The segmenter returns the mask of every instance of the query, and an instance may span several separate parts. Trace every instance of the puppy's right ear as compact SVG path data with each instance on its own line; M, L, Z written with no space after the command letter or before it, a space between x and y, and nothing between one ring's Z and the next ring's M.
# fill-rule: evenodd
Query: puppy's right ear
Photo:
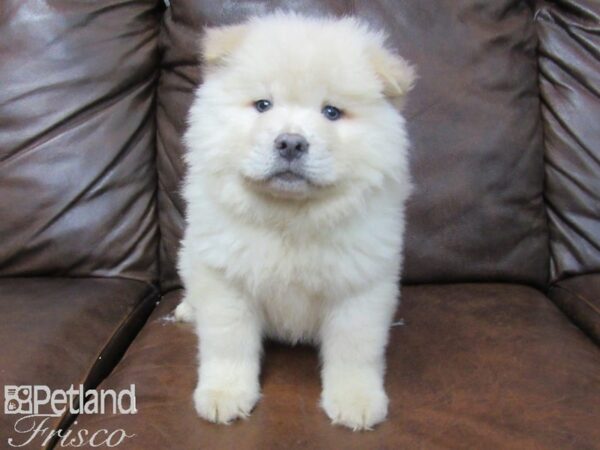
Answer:
M230 54L240 45L246 34L247 28L245 24L232 25L217 27L206 28L201 40L201 50L205 63L209 65L217 64Z
M377 74L383 82L383 94L390 98L395 98L404 96L408 91L412 89L416 76L414 67L402 58L382 46L375 46L371 51L371 59Z

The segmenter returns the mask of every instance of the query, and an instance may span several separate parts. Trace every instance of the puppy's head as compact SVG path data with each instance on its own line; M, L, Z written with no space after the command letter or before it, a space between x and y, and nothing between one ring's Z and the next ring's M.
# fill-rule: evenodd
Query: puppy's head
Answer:
M205 79L190 113L190 125L186 138L189 150L187 157L191 173L219 179L222 195L234 197L236 202L315 203L352 196L385 186L387 180L408 182L406 166L406 139L403 119L388 100L403 97L411 87L414 77L413 69L402 59L384 47L384 37L353 18L336 19L308 18L290 14L274 14L237 25L208 29L201 42L205 68Z

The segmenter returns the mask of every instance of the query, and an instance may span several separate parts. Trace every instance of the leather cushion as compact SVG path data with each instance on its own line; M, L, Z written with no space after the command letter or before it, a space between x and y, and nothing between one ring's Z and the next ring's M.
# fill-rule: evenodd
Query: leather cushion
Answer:
M160 0L122 0L75 2L64 0L45 2L34 0L2 0L0 11L0 226L0 275L119 276L144 280L156 280L157 231L154 195L156 185L155 158L154 92L158 61L157 43Z
M201 81L197 57L198 36L204 25L220 25L240 21L250 15L282 8L316 14L355 14L390 34L390 43L418 67L419 79L405 106L412 143L412 162L417 191L409 205L405 273L405 282L505 280L544 285L548 270L547 232L542 199L543 181L543 154L537 73L536 40L532 11L524 1L502 0L494 1L464 0L448 2L418 1L361 0L352 2L301 0L255 1L173 0L165 13L160 42L163 58L158 95L158 144L160 249L163 290L181 285L175 271L178 243L182 234L185 207L179 193L183 171L181 137L194 86Z
M123 429L134 435L123 448L227 448L250 449L281 448L291 449L440 448L520 448L571 449L594 448L600 440L600 351L545 296L533 289L515 285L466 284L407 287L403 289L403 303L396 318L405 322L392 328L386 382L391 401L389 420L372 432L358 433L332 426L317 405L320 391L318 359L314 349L270 344L266 349L262 376L263 396L250 418L227 427L210 424L197 417L192 404L192 394L196 381L196 339L191 325L172 322L172 311L181 298L180 290L166 295L122 360L102 386L119 389L136 384L138 413L134 415L79 416L75 430Z
M53 389L68 389L70 385L92 387L99 383L113 367L151 312L157 299L157 290L144 282L115 279L23 278L0 278L0 340L2 344L0 368L0 386L13 385L46 385ZM0 414L0 434L3 440L1 446L6 445L6 439L12 437L19 443L25 436L14 432L14 423L21 415ZM51 417L45 425L54 430L61 423L67 422L71 417L67 413L61 417Z
M552 277L554 281L580 274L600 271L600 127L600 3L596 0L570 0L566 1L540 2L536 18L539 33L540 80L546 151L546 188L545 197L548 203L548 217L551 237Z

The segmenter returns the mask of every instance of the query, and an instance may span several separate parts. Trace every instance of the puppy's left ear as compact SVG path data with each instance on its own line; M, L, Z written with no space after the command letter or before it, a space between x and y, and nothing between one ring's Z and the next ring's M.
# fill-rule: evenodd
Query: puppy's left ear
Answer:
M232 25L206 28L201 40L201 51L205 63L210 65L219 63L227 56L231 54L242 42L247 32L247 27L244 23L237 25Z
M371 55L371 60L377 74L382 80L384 88L383 94L390 98L402 97L412 88L416 77L415 69L407 61L383 47L377 46L370 50Z

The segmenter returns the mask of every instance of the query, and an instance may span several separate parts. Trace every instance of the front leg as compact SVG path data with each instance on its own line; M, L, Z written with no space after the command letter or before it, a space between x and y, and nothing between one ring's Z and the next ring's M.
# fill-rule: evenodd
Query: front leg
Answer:
M340 424L356 430L369 429L386 418L387 413L388 399L384 389L385 351L389 329L397 302L398 290L396 282L380 284L360 295L341 301L333 306L323 326L321 335L322 375L323 390L320 404L334 424Z
M238 418L247 417L260 397L259 375L261 347L261 327L257 316L246 299L235 289L227 284L220 273L205 268L186 284L186 301L194 305L196 330L199 338L199 381L194 394L195 408L200 416L211 422L226 424Z

